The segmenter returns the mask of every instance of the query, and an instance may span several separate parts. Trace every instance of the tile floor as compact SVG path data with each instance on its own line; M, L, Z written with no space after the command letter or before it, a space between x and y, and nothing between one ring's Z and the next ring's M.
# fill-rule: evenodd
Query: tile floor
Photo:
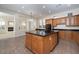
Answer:
M4 39L0 40L0 54L32 54L32 52L31 52L27 49L25 48L24 43L25 36L21 36L21 37L14 38ZM59 40L59 43L55 48L50 54L78 54L79 52L79 48L78 44L77 44L74 42L66 40Z
M72 41L67 40L63 40L61 39L60 38L59 43L56 47L51 53L52 54L78 54L79 52L79 45L76 43Z

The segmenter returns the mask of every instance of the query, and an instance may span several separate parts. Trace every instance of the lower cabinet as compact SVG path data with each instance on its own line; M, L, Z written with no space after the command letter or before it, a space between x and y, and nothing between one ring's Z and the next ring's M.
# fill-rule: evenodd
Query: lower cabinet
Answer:
M59 37L60 39L71 40L72 38L72 31L60 31L59 33Z
M75 33L75 31L72 33L73 37L72 35L72 40L73 40L79 44L79 32L76 31Z
M43 53L43 42L42 37L34 35L32 35L31 39L32 37L32 51L35 53L40 53L38 54Z
M62 39L68 40L72 40L78 43L79 43L79 32L75 31L59 31L59 38Z
M59 39L65 39L66 38L65 35L65 31L59 31Z
M52 50L55 46L57 43L57 36L58 38L57 34L53 34L55 35L51 35L49 39L50 41L50 50Z
M51 37L48 36L46 37L44 37L43 40L43 45L44 43L43 49L43 53L49 53L50 51L50 39L47 39Z
M73 31L65 31L65 36L66 40L72 40L72 35Z
M27 34L26 37L26 43L25 41L26 45L25 43L26 47L27 48L28 48L34 53L41 54L45 54L50 53L51 50L53 50L57 43L57 33L53 33L51 34L47 35L49 36L40 36L31 34ZM29 37L29 38L28 39L28 37ZM30 41L32 42L29 42Z
M43 41L44 47L43 45L44 50L43 48L44 52L44 53L48 53L53 50L57 43L57 35L58 34L54 33L53 34L44 38L43 37Z
M29 49L31 49L31 44L32 40L31 39L31 35L30 34L26 34L25 44L25 48L26 47Z

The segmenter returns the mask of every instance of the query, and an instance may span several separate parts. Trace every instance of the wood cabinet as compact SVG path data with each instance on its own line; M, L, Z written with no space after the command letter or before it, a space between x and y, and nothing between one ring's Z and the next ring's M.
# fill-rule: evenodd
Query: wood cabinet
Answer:
M66 39L65 35L65 31L59 31L59 38L62 39Z
M29 47L30 49L33 53L41 54L50 53L51 50L53 50L57 43L57 33L54 33L50 34L46 36L40 36L31 34L27 34L26 36L26 40L25 38L26 42L25 43L27 44L25 44L28 49ZM30 38L28 38L29 36ZM31 38L31 40L29 39ZM32 37L30 37L30 36L31 36ZM30 41L32 42L29 42ZM31 44L31 45L30 46L30 44Z
M65 31L65 36L66 40L72 40L72 35L73 31Z
M66 23L65 19L66 21L66 17L61 17L63 18L59 18L55 19L57 20L57 25L61 24L65 24Z
M53 22L53 26L55 26L55 27L60 24L61 21L57 19L54 19Z
M66 23L65 19L66 21L66 17L61 17L63 18L57 18L53 20L53 26L56 26L61 24L65 24Z
M79 26L79 15L74 15L76 16L68 17L66 19L66 25L69 26Z
M30 34L27 33L26 36L25 43L25 47L28 47L26 48L31 49L31 48L32 42L31 44L32 40L30 39L32 39Z
M71 40L77 42L79 45L79 32L75 31L59 31L59 39Z
M47 39L51 37L48 36L43 38L44 42L43 40L44 46L43 45L44 50L43 48L43 53L49 53L50 51L50 45L51 47L50 43L50 39ZM45 40L44 41L44 39L45 39Z
M58 22L58 21L54 19L53 22L53 26L56 27Z
M44 40L43 44L44 42L44 53L48 53L53 50L57 43L57 35L58 34L54 33L51 35L43 38Z
M73 31L72 36L72 40L78 43L79 45L79 32L77 32Z
M64 24L68 26L79 26L79 15L75 15L75 16L68 17L64 17L53 19L48 19L46 20L46 24L51 24L52 26L56 26L60 24Z
M71 17L67 17L66 20L66 24L67 26L71 26L75 24L74 21L75 23L75 17L73 16Z
M52 26L56 26L60 24L65 24L66 22L66 17L62 17L62 18L50 19L46 19L46 24L51 24Z
M72 31L59 31L59 38L62 39L68 40L72 40Z
M32 35L32 51L35 53L40 53L38 54L43 53L43 41L41 37L40 36Z
M45 23L48 24L54 25L53 24L53 19L46 19Z
M53 34L55 35L51 35L49 39L50 43L50 51L54 48L57 43L57 37L58 37L56 33Z
M75 21L74 25L79 26L79 15L75 15L77 16L74 16L75 19L74 23Z

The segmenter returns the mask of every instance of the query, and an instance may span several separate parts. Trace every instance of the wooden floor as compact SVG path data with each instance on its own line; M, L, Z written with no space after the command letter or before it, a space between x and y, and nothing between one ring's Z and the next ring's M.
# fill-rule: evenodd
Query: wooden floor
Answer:
M4 39L0 40L0 54L32 54L32 52L30 52L26 47L25 49L24 42L25 36L21 36L21 37L14 38ZM72 54L70 53L74 54L78 54L79 52L79 45L78 45L74 42L66 40L61 40L60 38L59 43L56 47L52 52L49 53L52 54Z

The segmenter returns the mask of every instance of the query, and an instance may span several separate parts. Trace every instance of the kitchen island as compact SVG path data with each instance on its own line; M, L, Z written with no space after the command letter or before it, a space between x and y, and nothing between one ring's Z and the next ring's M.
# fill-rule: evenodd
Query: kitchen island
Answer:
M26 32L25 46L27 48L34 53L39 54L45 54L49 53L54 49L57 44L58 40L57 41L58 35L57 37L58 33L59 32L54 32L50 31L52 32L41 31L37 30L38 31L34 31Z

